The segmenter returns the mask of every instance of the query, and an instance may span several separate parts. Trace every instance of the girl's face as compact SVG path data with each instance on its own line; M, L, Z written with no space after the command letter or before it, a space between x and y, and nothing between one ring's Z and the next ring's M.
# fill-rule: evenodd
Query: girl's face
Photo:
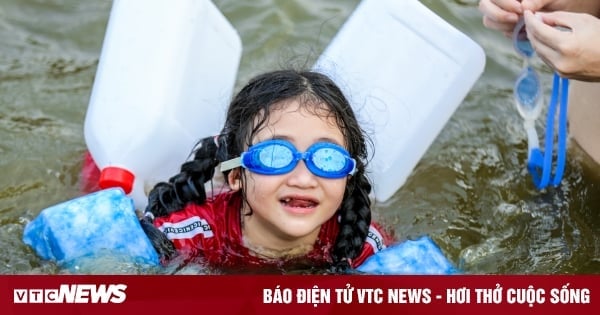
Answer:
M331 218L340 206L343 198L347 178L335 179L328 179L316 176L309 171L303 161L300 161L290 173L279 175L259 175L246 170L245 188L247 201L253 211L252 215L243 217L243 233L246 241L253 247L275 250L287 250L302 246L310 249L316 240L322 224ZM273 110L266 125L253 139L252 144L271 139L282 139L290 141L299 152L303 152L316 142L330 142L346 147L343 135L332 117L317 116L299 106L298 101L290 100ZM241 213L248 213L247 204Z

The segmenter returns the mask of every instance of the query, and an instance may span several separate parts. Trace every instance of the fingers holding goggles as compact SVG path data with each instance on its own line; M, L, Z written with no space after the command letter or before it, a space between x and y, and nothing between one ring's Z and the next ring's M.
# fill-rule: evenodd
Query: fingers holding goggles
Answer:
M249 170L254 173L265 175L279 175L288 173L294 169L300 160L303 160L310 172L317 176L332 179L342 178L354 174L356 166L356 162L343 147L329 142L318 142L312 145L304 152L298 152L291 142L284 140L277 139L273 140L267 140L251 146L247 151L242 153L240 157L223 162L221 167L221 171L225 171L240 166Z

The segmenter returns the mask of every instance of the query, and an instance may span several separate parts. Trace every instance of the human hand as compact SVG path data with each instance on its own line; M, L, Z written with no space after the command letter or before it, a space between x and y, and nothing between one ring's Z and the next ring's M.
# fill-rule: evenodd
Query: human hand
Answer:
M547 12L558 11L566 11L588 13L596 16L600 16L600 1L582 0L480 0L479 5L479 9L483 16L483 25L488 28L498 30L502 32L508 37L510 37L515 26L524 11L529 10L534 12L543 11Z
M529 10L533 12L542 11L546 12L561 11L565 11L583 13L588 13L597 16L600 11L600 1L580 0L522 0L521 3L522 8L522 12Z
M519 0L481 0L479 3L479 9L483 16L483 25L487 28L501 31L509 38L515 26L523 12L521 4Z
M524 17L528 36L538 56L559 73L563 77L585 81L600 81L600 19L588 14L558 11L554 12L534 14L530 11L525 11ZM567 28L571 31L558 30L556 26Z

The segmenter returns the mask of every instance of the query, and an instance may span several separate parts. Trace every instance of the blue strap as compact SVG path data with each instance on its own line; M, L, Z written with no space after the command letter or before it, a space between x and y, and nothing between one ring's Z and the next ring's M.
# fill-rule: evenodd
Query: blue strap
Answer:
M561 103L559 117L559 131L557 159L557 167L553 183L555 187L559 185L561 181L563 176L566 163L566 149L567 127L568 94L569 88L569 80L566 78L561 78Z
M567 115L568 103L569 80L565 78L561 78L557 73L554 73L553 81L553 85L546 123L546 128L544 148L544 153L537 148L532 150L528 164L528 169L533 179L534 183L538 189L543 189L547 187L552 179L552 186L558 186L562 179L566 162ZM553 179L551 175L554 141L554 121L556 113L556 108L558 103L560 103L560 107L558 127L557 167ZM558 101L560 95L560 102Z
M534 183L539 190L546 186L542 186L541 178L541 174L543 169L544 155L539 148L534 148L530 154L528 165L528 170L532 177Z

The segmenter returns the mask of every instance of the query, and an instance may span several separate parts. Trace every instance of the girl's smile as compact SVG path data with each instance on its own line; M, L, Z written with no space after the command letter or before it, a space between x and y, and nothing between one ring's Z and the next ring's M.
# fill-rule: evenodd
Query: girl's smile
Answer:
M318 201L309 196L295 195L297 196L292 196L286 197L280 201L283 205L284 209L292 214L302 215L312 213L316 209L318 205Z

